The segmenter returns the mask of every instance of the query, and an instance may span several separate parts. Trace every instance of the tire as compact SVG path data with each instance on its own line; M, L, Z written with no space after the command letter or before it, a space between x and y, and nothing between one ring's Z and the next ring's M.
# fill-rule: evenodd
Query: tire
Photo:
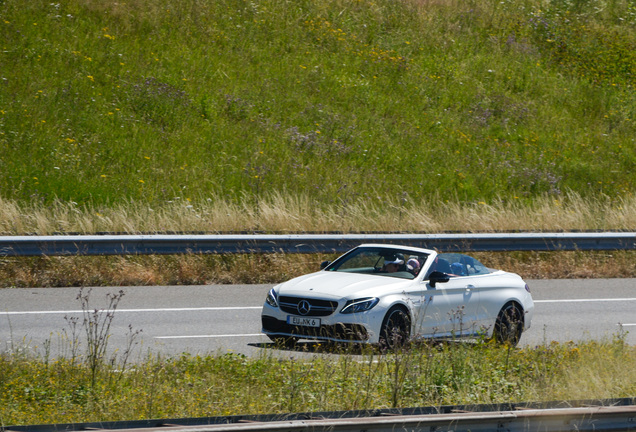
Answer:
M519 306L514 303L507 303L499 313L494 328L493 337L498 344L507 345L514 347L518 344L524 327L523 314Z
M411 321L408 313L403 307L397 306L393 306L387 313L383 321L380 334L379 343L381 350L394 350L406 345L410 337Z

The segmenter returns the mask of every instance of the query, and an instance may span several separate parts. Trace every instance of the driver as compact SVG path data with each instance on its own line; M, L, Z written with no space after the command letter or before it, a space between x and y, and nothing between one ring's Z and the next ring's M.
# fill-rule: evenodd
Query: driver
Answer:
M385 259L382 271L389 273L391 273L399 271L401 267L404 263L404 257L399 254L391 257L388 257Z

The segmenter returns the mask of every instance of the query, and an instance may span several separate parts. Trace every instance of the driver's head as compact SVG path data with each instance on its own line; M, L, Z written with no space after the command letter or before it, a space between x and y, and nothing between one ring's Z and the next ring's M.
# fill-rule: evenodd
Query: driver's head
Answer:
M398 271L401 265L404 264L404 258L399 255L393 255L395 256L387 257L384 263L385 270L388 272L394 272Z

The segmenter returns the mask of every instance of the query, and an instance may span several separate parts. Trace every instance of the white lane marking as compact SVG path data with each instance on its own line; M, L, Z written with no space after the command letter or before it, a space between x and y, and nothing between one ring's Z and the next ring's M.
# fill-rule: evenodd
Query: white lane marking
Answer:
M198 338L215 338L238 337L246 337L267 336L262 333L258 333L256 334L237 334L215 335L194 335L172 336L159 336L153 337L156 339L175 339Z
M602 298L600 299L566 299L544 300L534 300L534 303L566 303L573 302L571 303L582 302L619 302L632 301L636 301L636 298Z
M129 313L152 312L186 312L209 311L255 310L260 310L263 306L246 306L244 307L218 307L166 308L144 309L116 309L115 313ZM534 303L560 303L593 302L613 302L636 301L636 298L604 298L600 299L565 299L543 300L534 300ZM0 311L0 316L5 315L35 315L40 314L44 315L49 314L81 314L85 311L79 310L69 310L65 311L52 311ZM92 308L87 312L92 313L95 309ZM102 313L105 309L97 309Z
M175 312L208 311L223 311L256 309L260 310L263 306L254 306L252 307L210 307L188 308L168 308L146 309L116 309L114 313L125 313L130 312L134 313L143 312ZM79 310L69 310L67 311L1 311L0 316L5 315L24 315L47 314L81 314L85 311ZM91 308L87 313L93 313L95 309ZM105 312L105 309L98 309L99 312Z
M636 323L620 323L616 325L624 327L629 326L636 326Z

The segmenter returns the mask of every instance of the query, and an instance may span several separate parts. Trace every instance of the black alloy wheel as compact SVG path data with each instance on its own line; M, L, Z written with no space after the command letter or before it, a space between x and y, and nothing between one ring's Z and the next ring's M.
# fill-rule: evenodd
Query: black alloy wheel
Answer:
M383 321L379 341L380 348L383 350L393 350L405 346L409 339L410 335L411 321L407 311L402 307L398 306L394 306L387 313Z
M494 329L493 336L497 343L514 347L518 344L523 330L523 315L519 306L514 303L507 303L500 312L497 318Z

